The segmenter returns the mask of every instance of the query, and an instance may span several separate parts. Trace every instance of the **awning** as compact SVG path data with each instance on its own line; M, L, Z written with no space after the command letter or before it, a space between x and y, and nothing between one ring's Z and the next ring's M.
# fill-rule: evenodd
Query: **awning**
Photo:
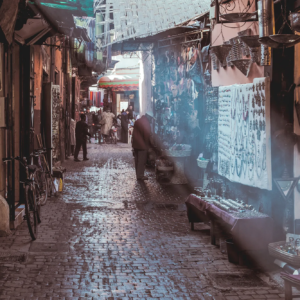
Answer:
M82 16L86 15L84 11L82 11L80 5L77 3L72 3L72 4L55 0L54 1L46 0L32 0L28 2L28 6L37 13L41 13L48 23L50 24L59 32L66 35L71 36L75 26L73 15Z
M18 10L19 0L4 0L0 6L0 31L2 31L8 43L11 44L13 40L14 29L15 27L17 15Z
M103 76L98 82L98 87L101 88L110 88L114 91L120 91L118 92L127 91L131 91L138 90L139 88L139 79L137 76L125 75L106 75L108 76Z

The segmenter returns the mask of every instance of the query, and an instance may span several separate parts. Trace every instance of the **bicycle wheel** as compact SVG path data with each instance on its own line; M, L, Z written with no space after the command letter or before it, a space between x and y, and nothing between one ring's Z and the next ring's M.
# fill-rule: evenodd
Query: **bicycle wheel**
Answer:
M28 184L25 188L25 211L27 223L30 235L32 239L32 240L36 240L37 236L37 231L38 220L36 203L35 194L35 190L31 187Z
M39 204L43 206L44 205L46 204L48 195L48 181L49 175L42 170L38 170L37 173L37 179L39 188L38 193L39 191L38 195L39 199L38 200Z

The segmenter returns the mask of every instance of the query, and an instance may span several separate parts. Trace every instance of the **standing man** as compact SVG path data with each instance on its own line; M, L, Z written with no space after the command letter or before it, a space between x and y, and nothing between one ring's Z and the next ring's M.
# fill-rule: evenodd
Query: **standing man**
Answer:
M122 112L121 117L121 124L122 132L121 130L122 142L124 143L128 143L128 128L129 120L128 116L129 112L127 109L126 111Z
M81 147L82 145L83 153L83 160L88 161L86 160L90 160L87 157L87 144L86 146L87 140L87 135L91 137L91 135L88 131L88 126L85 121L85 115L83 114L80 115L81 120L77 122L76 127L75 133L76 135L76 147L74 157L74 161L76 162L80 162L79 158L78 160L78 155Z
M148 180L148 177L144 176L146 161L147 163L147 153L150 146L151 127L148 118L145 116L143 116L135 122L133 131L132 142L132 146L134 150L136 175L138 181L139 180Z

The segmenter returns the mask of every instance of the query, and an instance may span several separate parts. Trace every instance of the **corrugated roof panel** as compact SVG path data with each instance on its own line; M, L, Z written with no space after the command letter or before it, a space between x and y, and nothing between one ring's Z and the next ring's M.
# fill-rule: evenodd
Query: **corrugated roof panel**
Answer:
M106 2L112 9L114 16L115 38L115 42L117 42L132 38L150 36L166 30L184 22L198 15L209 11L211 2L211 0L129 0L107 0ZM97 9L97 5L95 1L95 9ZM103 1L98 1L99 5Z

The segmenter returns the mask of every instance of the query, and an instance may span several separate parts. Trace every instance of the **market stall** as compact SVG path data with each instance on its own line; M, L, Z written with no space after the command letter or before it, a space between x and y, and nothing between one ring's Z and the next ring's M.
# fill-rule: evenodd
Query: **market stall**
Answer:
M211 243L215 245L218 238L220 237L221 233L227 237L231 237L241 253L245 253L251 256L259 255L267 251L269 242L270 244L273 240L273 222L270 217L262 213L258 212L250 206L241 201L237 202L232 200L215 197L210 198L206 197L201 197L191 194L186 201L187 211L188 217L193 229L196 222L209 222L210 224Z

